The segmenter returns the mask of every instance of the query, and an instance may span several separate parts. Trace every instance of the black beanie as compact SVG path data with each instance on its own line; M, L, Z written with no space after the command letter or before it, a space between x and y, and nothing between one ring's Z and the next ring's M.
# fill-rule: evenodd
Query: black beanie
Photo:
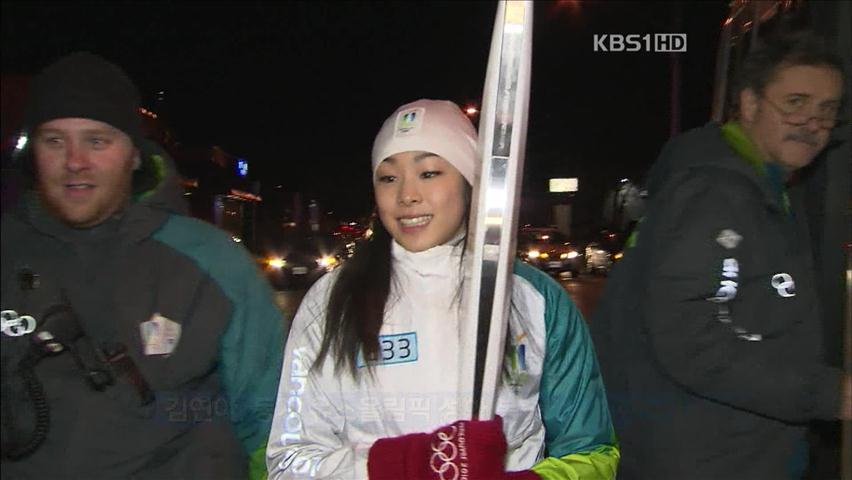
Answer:
M119 67L96 55L86 52L77 52L64 57L46 68L34 80L31 88L24 120L26 129L32 131L44 122L59 118L85 118L104 122L126 133L138 147L141 138L140 97L137 87Z

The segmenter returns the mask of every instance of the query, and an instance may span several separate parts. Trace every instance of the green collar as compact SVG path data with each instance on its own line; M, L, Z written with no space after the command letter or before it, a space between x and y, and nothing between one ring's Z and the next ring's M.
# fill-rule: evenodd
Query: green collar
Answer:
M774 163L766 162L763 158L754 144L746 135L739 123L732 121L721 126L721 134L726 143L732 148L739 157L743 159L752 167L759 177L765 179L778 200L788 214L790 213L790 204L785 185L785 177L783 169Z
M134 172L134 192L131 199L134 203L151 196L160 185L167 175L167 171L166 162L162 156L155 154L149 157L150 161L143 163L143 170L139 172Z

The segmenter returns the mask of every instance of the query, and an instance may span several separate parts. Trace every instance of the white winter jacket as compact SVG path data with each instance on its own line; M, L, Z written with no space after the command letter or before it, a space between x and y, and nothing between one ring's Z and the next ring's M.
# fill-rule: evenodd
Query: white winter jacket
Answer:
M430 431L459 419L457 411L459 294L461 246L442 245L415 254L392 242L393 281L379 338L382 360L372 366L375 375L360 375L357 381L347 372L335 373L333 359L324 362L320 371L311 370L323 337L327 302L337 271L322 277L307 293L293 321L285 352L276 410L267 450L269 479L302 478L366 479L368 450L377 439ZM498 392L497 414L501 415L508 446L507 471L532 468L544 478L569 478L562 475L592 473L581 478L613 478L618 455L602 383L585 323L562 287L544 273L516 261L510 319L510 331L502 384Z

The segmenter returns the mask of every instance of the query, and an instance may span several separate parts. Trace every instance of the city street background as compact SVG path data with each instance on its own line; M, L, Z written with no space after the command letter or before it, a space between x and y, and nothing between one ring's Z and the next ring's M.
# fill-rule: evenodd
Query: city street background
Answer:
M607 277L595 275L581 275L576 278L556 278L563 287L580 310L587 322L593 310L602 292ZM289 323L294 316L306 292L301 290L277 290L275 296L276 302L283 312L287 328L289 328Z

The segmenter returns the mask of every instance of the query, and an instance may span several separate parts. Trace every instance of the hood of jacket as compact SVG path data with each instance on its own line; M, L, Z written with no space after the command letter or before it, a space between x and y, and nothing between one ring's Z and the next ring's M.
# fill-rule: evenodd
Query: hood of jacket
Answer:
M665 185L673 179L696 169L717 169L735 174L747 179L762 192L768 203L779 204L777 190L767 178L766 167L760 160L746 158L755 155L748 151L754 148L738 127L734 124L720 125L716 123L710 123L704 126L686 132L668 141L664 147L658 159L650 170L646 184L648 193L651 198L661 191Z

